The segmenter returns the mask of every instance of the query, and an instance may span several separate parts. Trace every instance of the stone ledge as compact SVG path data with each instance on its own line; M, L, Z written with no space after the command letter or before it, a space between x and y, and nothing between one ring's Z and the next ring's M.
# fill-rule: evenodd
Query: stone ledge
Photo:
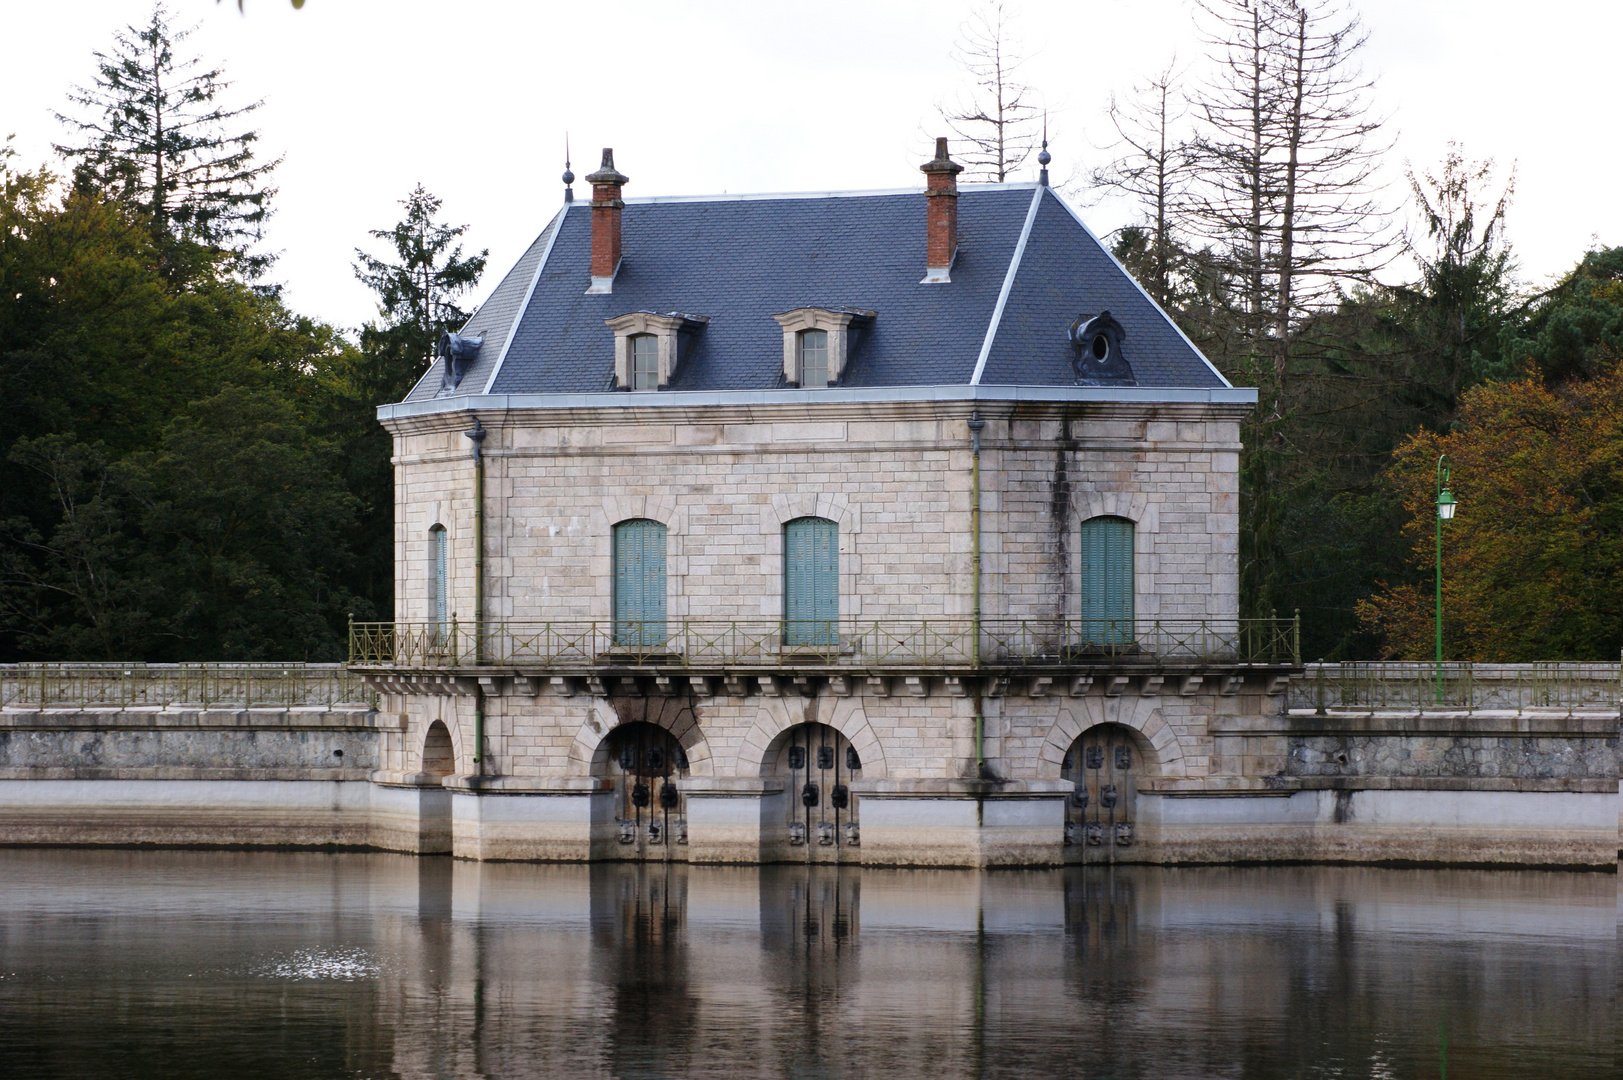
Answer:
M6 708L0 711L0 730L80 730L103 731L149 730L405 730L397 714L379 712L363 706L227 709L134 707L77 707L69 709Z
M554 777L465 775L444 777L442 785L453 793L473 794L587 795L595 792L612 790L608 779L593 777Z
M0 781L67 780L120 781L180 780L282 781L286 780L345 781L364 781L369 779L371 770L364 768L255 768L154 766L125 768L87 767L0 767Z
M1517 736L1559 736L1589 738L1611 738L1619 736L1620 714L1616 709L1530 709L1514 710L1362 710L1332 709L1321 715L1309 709L1291 709L1288 714L1213 717L1212 735L1455 735L1473 737L1498 735Z
M1455 791L1476 791L1488 793L1523 792L1555 792L1619 794L1619 781L1609 778L1542 779L1447 777L1383 777L1369 776L1317 777L1273 776L1260 778L1238 777L1215 777L1191 780L1154 778L1139 781L1139 793L1175 796L1287 796L1300 791L1334 790Z

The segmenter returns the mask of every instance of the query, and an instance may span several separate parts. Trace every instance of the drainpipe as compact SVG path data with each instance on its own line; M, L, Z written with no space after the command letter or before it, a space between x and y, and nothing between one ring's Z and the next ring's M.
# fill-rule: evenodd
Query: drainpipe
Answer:
M482 664L483 642L484 522L484 464L482 454L482 445L487 433L476 415L474 427L463 432L471 440L475 476L474 489L474 541L475 545L474 566L474 665ZM473 761L476 775L484 775L484 696L482 687L475 690L474 740Z
M967 424L972 437L972 494L971 517L972 577L972 663L978 669L980 665L982 611L981 588L981 523L980 468L981 435L986 422L974 411ZM985 779L987 771L984 750L985 725L981 687L977 678L974 696L975 717L976 771L977 778Z

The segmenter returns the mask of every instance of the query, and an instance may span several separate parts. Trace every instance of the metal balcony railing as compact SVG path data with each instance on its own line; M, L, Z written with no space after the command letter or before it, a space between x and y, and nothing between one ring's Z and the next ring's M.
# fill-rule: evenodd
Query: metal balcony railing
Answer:
M362 677L341 664L271 663L193 663L169 664L111 663L29 663L0 665L0 704L10 707L167 707L171 706L222 707L293 707L374 706L378 695L364 685Z
M980 620L961 618L938 619L817 621L684 619L638 622L607 620L513 620L488 622L478 629L458 621L353 623L350 634L350 664L361 667L456 668L483 665L581 671L603 668L765 668L796 665L858 670L916 670L1095 665L1154 667L1169 665L1295 665L1299 663L1299 619L1222 620Z
M1320 714L1333 710L1493 710L1520 711L1530 709L1617 709L1620 701L1620 664L1604 662L1554 662L1511 664L1455 662L1346 662L1311 664L1288 687L1288 706L1293 710L1308 710Z

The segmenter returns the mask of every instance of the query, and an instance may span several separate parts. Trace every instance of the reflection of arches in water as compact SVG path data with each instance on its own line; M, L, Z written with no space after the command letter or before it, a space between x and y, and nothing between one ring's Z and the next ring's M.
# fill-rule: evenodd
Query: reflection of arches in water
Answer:
M433 779L440 779L455 772L455 761L454 748L446 725L441 720L435 720L428 727L423 743L421 772Z
M776 737L766 756L768 774L783 781L785 787L775 798L763 799L763 835L777 847L777 858L810 862L854 862L860 843L859 802L850 785L862 778L862 758L847 737L827 724L803 723L790 728Z
M689 760L679 740L668 729L643 720L617 726L605 739L606 751L603 767L613 783L615 841L621 858L662 860L685 859L687 840L686 800L681 783L689 774Z
M1136 840L1136 783L1146 770L1146 751L1140 737L1131 729L1119 724L1099 724L1084 731L1069 747L1062 762L1061 777L1073 783L1067 799L1064 841L1067 851L1067 861L1090 863L1120 861L1127 857Z
M608 986L607 1056L613 1076L689 1075L694 1067L691 1056L695 1035L700 1031L698 1001L691 991L693 979L687 967L687 867L641 863L595 864L589 867L592 979Z

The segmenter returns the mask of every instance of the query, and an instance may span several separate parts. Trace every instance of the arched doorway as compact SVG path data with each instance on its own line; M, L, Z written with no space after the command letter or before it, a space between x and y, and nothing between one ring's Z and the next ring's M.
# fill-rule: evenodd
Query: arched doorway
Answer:
M429 724L424 736L420 771L425 782L418 792L418 854L450 854L453 850L451 792L441 785L444 778L455 773L455 747L444 721L436 720Z
M1135 841L1137 778L1145 772L1143 755L1130 729L1118 724L1100 724L1085 730L1068 750L1062 764L1062 777L1074 784L1067 798L1064 842L1069 862L1111 862L1123 860Z
M784 780L779 821L769 823L784 841L779 856L793 861L820 862L852 861L860 844L859 801L849 784L862 778L862 759L848 739L836 729L822 723L806 723L794 726L778 738L775 756L769 756L769 773Z
M421 772L433 779L438 780L455 772L454 748L447 727L442 721L436 720L429 725L424 739Z
M638 721L615 728L607 738L607 766L613 783L616 837L619 857L629 859L673 860L686 858L687 833L686 802L680 783L688 776L689 764L684 748L670 731L653 723Z

